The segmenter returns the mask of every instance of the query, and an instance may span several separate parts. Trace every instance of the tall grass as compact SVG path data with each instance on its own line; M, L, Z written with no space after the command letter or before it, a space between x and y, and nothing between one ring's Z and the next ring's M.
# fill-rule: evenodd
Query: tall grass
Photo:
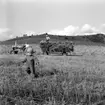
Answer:
M2 63L0 66L0 105L93 105L96 103L103 102L101 101L105 100L105 76L100 72L91 71L81 70L57 70L57 69L56 65L55 68L50 65L49 67L47 63L44 63L40 58L41 63L40 68L37 72L39 75L39 77L35 79L32 79L25 71L24 67L19 64L18 63L17 61L9 59L8 61L5 59L1 59ZM48 66L49 68L49 69L47 68Z
M6 46L8 45L0 45L0 54L8 54L12 48L11 45Z
M0 105L105 105L105 78L104 63L105 61L100 58L104 58L104 49L102 46L100 51L98 47L86 47L76 46L75 51L77 55L83 55L83 57L81 56L69 56L71 57L63 56L64 57L58 56L45 56L47 55L42 56L40 50L38 46L34 46L34 49L37 50L38 57L40 62L40 66L39 67L38 66L36 71L39 77L32 79L30 75L26 73L25 68L25 66L24 66L19 63L18 63L22 57L21 55L10 55L3 57L0 58ZM5 50L8 52L6 48ZM101 55L103 56L98 56Z

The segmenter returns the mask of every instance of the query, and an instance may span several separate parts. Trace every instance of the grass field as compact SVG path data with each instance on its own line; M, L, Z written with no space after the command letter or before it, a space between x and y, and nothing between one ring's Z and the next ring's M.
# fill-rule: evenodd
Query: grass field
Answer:
M58 54L44 55L41 54L41 51L38 45L32 45L35 50L40 63L36 70L39 77L35 79L32 79L25 71L25 64L23 65L19 63L24 57L22 54L16 55L13 54L11 55L7 52L9 51L11 46L1 46L0 54L0 105L105 105L105 52L105 48L102 46L89 46L81 45L75 46L75 53L70 56L62 56Z

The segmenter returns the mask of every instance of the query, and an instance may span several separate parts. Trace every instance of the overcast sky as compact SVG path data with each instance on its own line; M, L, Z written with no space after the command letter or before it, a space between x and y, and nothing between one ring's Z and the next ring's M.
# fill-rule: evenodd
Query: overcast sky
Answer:
M9 38L11 38L18 35L19 36L24 33L29 33L27 34L36 33L40 33L47 32L52 34L69 35L86 34L103 32L104 34L105 30L105 11L104 13L105 7L105 0L0 0L0 36L1 36L0 40L5 40Z

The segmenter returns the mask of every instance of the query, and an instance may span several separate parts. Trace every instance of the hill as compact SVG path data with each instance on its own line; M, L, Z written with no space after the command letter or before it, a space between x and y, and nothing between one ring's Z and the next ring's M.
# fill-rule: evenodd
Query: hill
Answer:
M59 35L58 36L56 35L52 35L48 34L50 37L52 42L53 41L66 41L67 40L72 41L76 44L82 44L89 45L93 44L91 45L95 44L93 45L100 44L104 44L105 42L105 35L100 33L100 34L89 35L85 35L71 36L65 36L67 35L63 36ZM41 40L45 40L45 37L47 33L44 34L36 35L22 37L20 37L4 41L0 42L0 44L6 44L4 45L10 44L14 44L16 40L18 44L23 44L27 42L27 43L32 44L38 44Z

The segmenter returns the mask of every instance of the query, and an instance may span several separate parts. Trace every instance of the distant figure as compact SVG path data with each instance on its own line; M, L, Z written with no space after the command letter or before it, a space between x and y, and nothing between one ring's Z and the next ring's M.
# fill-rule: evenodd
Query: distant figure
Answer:
M27 67L26 68L27 73L32 75L31 76L33 79L33 77L37 77L36 73L36 69L35 65L36 61L36 56L35 58L34 53L35 53L32 47L30 45L26 50L26 55L25 59L21 62L24 63L26 62Z
M46 37L46 42L49 42L50 38L47 34Z
M27 43L25 45L27 49L29 46L29 44Z
M74 43L72 41L70 42L71 50L73 53L74 51Z

